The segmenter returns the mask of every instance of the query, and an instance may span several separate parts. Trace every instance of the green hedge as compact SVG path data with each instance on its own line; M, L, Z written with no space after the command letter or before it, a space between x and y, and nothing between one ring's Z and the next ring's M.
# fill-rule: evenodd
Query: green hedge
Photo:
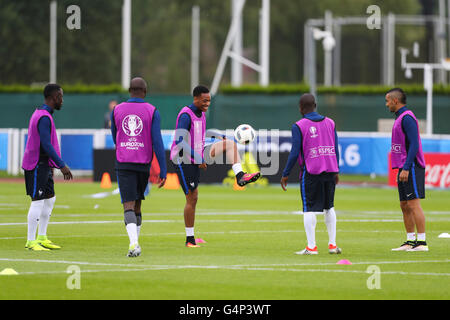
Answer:
M93 93L97 94L108 93L126 93L127 91L122 88L120 84L96 85L74 84L67 85L59 84L63 87L64 93ZM42 93L44 88L45 84L39 85L35 85L31 86L16 84L8 85L4 85L0 84L0 93Z
M398 84L392 87L377 85L348 85L337 87L330 87L320 86L316 89L318 94L322 94L326 93L333 94L383 94L393 87L401 87L408 94L426 94L422 84ZM221 87L220 93L225 94L301 94L309 91L309 86L305 84L272 84L267 87L263 87L259 85L251 85L247 84L240 87L235 87L228 85ZM450 94L450 86L439 85L435 85L433 89L433 94Z
M272 84L267 87L263 87L259 85L251 84L245 84L240 87L234 87L230 85L225 85L220 88L220 93L225 94L298 94L309 92L309 86L303 83L293 84L287 84L282 83L278 84ZM325 93L334 94L383 94L393 87L377 85L345 85L338 87L332 87L318 86L317 91L319 95ZM62 85L65 93L91 93L95 94L110 93L126 93L127 91L122 88L120 84L96 85L74 84ZM40 85L30 86L17 84L7 85L0 84L0 93L42 93L44 85ZM403 88L407 94L426 94L422 84L398 84L394 86ZM450 85L445 86L438 84L434 86L433 94L450 94Z

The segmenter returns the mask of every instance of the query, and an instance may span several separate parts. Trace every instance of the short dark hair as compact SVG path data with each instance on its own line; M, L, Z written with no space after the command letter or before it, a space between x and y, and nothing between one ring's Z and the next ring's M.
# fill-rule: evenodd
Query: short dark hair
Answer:
M56 91L58 91L62 88L57 84L50 83L46 85L43 92L45 98L47 98L51 96Z
M305 110L309 111L309 110L313 111L316 107L315 96L309 93L307 93L302 95L299 101L299 105Z
M210 92L208 88L204 86L200 85L196 86L193 90L193 96L196 97L197 97L204 93L208 93Z
M404 91L400 88L393 88L388 91L387 94L394 93L395 91L396 95L396 96L400 102L400 103L405 104L406 104L406 95Z

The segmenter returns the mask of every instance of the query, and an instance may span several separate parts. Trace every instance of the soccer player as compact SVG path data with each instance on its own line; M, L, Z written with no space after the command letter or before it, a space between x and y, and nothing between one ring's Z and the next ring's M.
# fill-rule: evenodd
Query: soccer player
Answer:
M426 242L425 225L425 218L423 210L421 207L420 200L425 198L425 164L418 124L418 122L413 112L406 107L406 93L400 88L393 88L387 92L385 97L386 105L392 113L395 113L395 120L392 131L391 146L391 165L392 169L399 169L397 179L398 189L400 201L400 205L403 215L404 224L407 235L406 240L400 247L392 249L394 251L428 251L428 247Z
M49 251L49 249L60 249L61 247L55 244L47 238L47 229L53 208L56 199L55 195L53 175L53 168L58 168L62 173L65 180L69 180L73 178L71 171L61 158L60 149L58 141L54 122L52 116L54 110L60 110L63 103L63 90L58 84L47 84L44 89L44 104L37 108L32 115L29 122L28 135L22 165L24 172L27 195L31 197L31 204L28 213L28 228L27 241L24 248L35 251ZM38 228L38 236L36 240L36 232Z
M113 139L116 146L116 170L120 194L124 210L124 220L130 243L127 257L137 257L142 253L138 240L142 223L141 203L145 198L144 194L148 184L152 159L153 150L160 165L159 188L164 187L167 172L164 149L160 127L160 116L158 110L152 105L144 101L147 91L147 85L145 79L137 77L131 80L129 89L130 97L127 101L116 106L111 115L111 130Z
M300 184L303 206L304 226L307 238L307 245L305 249L295 253L302 255L313 255L318 254L315 238L316 214L323 213L329 237L328 248L330 254L340 254L341 250L336 244L336 214L334 208L334 201L335 187L338 182L339 163L338 142L334 121L317 113L315 98L310 94L303 94L300 99L300 112L304 117L292 125L292 146L288 161L282 174L281 183L282 190L286 191L288 177L297 160L301 169L301 179Z
M231 164L236 177L237 184L242 186L255 181L260 178L260 172L252 173L245 173L243 172L239 154L235 142L226 138L225 136L215 136L221 141L205 146L206 126L206 114L211 102L211 96L208 88L200 85L193 89L193 103L181 109L177 118L175 136L172 144L170 157L177 173L181 185L186 197L186 203L184 209L184 216L186 236L185 247L198 247L195 240L194 231L195 214L198 195L198 188L200 173L200 169L206 170L208 162L210 164L215 157L226 154L227 163Z

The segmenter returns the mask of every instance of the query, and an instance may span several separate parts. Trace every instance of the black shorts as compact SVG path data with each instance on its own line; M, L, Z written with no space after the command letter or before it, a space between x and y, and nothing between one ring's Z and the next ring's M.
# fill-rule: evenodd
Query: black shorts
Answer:
M145 200L144 194L149 181L150 172L127 170L116 170L118 184L122 203L127 202L139 200Z
M25 178L26 192L31 198L33 200L39 200L51 198L55 195L54 186L53 173L52 169L46 161L44 162L39 162L34 170L25 170L24 174Z
M324 173L317 175L312 175L305 171L303 171L301 178L300 184L303 206L303 212L321 212L326 209L327 210L334 207L334 200L336 181L335 179L336 173Z
M177 174L181 186L183 190L186 195L188 194L190 190L194 191L198 187L200 180L200 169L198 164L182 164L184 163L176 164L174 162L174 167Z
M402 169L399 169L397 177L397 181L399 196L400 201L404 201L416 199L425 199L425 168L413 164L409 173L408 182L399 182L398 178Z

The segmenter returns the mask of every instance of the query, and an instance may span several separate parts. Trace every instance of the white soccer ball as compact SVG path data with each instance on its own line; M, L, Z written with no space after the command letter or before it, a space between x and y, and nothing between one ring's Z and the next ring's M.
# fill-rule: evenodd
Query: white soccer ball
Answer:
M237 142L241 144L248 144L252 142L256 137L256 133L255 131L250 125L246 124L240 124L234 131L234 136Z

